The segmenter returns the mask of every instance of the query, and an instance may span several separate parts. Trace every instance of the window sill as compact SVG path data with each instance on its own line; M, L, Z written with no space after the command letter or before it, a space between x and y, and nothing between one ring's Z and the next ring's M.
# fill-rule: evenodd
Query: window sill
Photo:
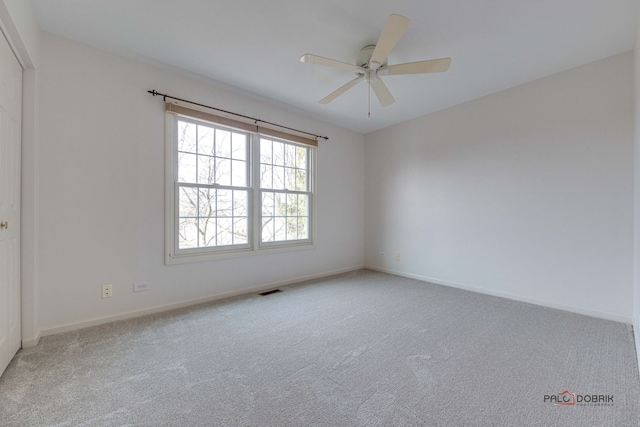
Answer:
M257 249L243 249L231 251L217 252L193 253L189 254L173 255L168 253L165 257L165 265L172 265L198 262L202 262L221 259L237 258L241 257L279 253L306 250L311 250L316 248L315 244L311 243L304 243L302 244L294 244L264 247Z

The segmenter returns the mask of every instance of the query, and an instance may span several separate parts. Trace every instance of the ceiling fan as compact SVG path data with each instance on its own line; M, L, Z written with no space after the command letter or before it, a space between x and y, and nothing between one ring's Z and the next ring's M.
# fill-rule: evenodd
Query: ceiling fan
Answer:
M388 65L386 58L398 42L407 29L410 23L408 18L391 13L376 45L370 45L363 47L358 56L355 65L307 53L300 58L300 62L331 67L355 72L356 77L319 101L322 105L329 103L363 80L372 88L381 105L385 107L394 103L395 99L379 76L447 72L451 63L451 58L445 58L429 60L393 65Z

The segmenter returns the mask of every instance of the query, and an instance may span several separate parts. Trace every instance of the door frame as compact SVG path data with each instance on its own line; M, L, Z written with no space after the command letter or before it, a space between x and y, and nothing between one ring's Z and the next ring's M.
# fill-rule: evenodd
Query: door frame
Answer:
M18 6L9 7L6 0L0 0L0 30L7 40L23 70L22 105L22 126L21 179L21 231L20 235L21 245L21 265L20 269L21 285L21 319L22 347L36 346L40 338L39 306L38 249L38 184L39 180L38 167L38 100L39 72L38 59L40 39L40 31L31 6L23 6L24 10L17 11Z

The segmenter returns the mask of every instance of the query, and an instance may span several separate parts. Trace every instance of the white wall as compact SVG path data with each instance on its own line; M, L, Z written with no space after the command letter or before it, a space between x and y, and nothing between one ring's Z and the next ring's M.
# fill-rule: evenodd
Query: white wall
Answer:
M41 325L44 334L89 324L92 320L179 302L246 290L273 283L363 267L364 136L206 83L202 80L117 56L49 34L43 34L41 107L40 228ZM317 249L169 266L164 266L164 105L161 98L147 94L150 89L328 136L330 141L320 142L317 157ZM153 291L132 293L134 281L151 281ZM114 298L100 299L101 286L108 283L114 284Z
M366 135L365 142L365 265L436 282L553 306L631 323L633 306L633 162L632 53L625 53ZM394 261L394 253L400 253L400 261ZM385 259L378 256L379 250L386 253Z

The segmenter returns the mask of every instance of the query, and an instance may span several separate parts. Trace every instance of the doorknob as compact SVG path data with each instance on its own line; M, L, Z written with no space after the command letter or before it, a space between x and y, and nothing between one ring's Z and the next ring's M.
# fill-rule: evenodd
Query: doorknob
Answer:
M5 221L1 223L0 224L0 229L8 229L8 223L9 222Z

